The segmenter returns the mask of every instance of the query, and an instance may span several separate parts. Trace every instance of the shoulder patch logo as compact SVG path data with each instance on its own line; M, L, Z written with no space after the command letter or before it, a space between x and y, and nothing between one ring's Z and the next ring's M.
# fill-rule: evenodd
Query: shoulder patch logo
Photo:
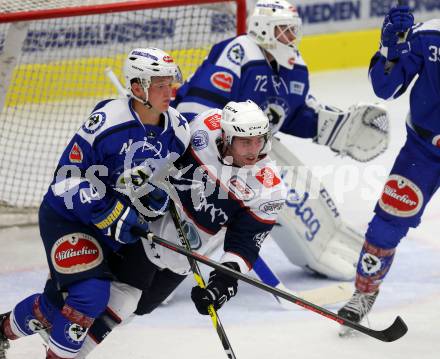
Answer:
M69 154L69 159L71 163L82 163L83 159L83 154L82 150L79 145L75 142Z
M94 112L89 118L83 125L82 128L86 133L91 134L95 133L97 131L104 125L106 118L106 114L103 112Z
M220 90L227 92L231 92L231 91L233 84L233 77L230 73L222 71L219 72L214 72L216 73L212 74L210 80L213 86Z
M208 117L204 120L205 125L211 130L216 130L221 128L220 123L221 115L219 114L215 114Z
M227 57L230 61L236 65L240 65L244 57L244 50L242 46L242 45L237 43L230 48L227 53Z
M391 175L386 182L382 195L378 203L381 208L386 212L392 215L400 217L409 217L418 213L423 204L423 194L417 185L405 177L397 175Z
M273 170L269 167L265 167L259 171L256 175L257 180L262 183L264 187L269 188L276 187L274 186L278 185L281 181L275 174Z
M209 140L209 136L207 132L203 130L196 130L191 139L191 143L193 148L197 151L199 151L207 147L208 147Z

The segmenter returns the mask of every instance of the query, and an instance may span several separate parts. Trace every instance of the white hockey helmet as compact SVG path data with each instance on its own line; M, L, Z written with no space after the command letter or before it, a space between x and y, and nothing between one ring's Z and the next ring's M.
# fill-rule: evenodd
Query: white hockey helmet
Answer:
M272 55L279 65L292 69L297 56L298 46L302 36L302 22L295 7L286 0L259 0L256 4L253 14L248 18L248 35L261 47L267 51ZM291 38L291 41L287 43L281 41L284 38Z
M225 136L225 143L231 146L234 136L247 137L265 135L265 148L268 141L270 134L269 119L260 108L257 104L250 100L243 102L228 102L223 109L220 124Z
M148 89L151 83L151 78L157 76L161 77L172 76L174 81L180 83L182 82L182 76L179 68L171 56L162 50L155 48L138 48L132 50L128 55L124 64L123 73L126 83L126 87L131 96L144 103L148 103ZM134 80L138 79L146 94L146 99L144 100L133 95L131 88L132 80Z

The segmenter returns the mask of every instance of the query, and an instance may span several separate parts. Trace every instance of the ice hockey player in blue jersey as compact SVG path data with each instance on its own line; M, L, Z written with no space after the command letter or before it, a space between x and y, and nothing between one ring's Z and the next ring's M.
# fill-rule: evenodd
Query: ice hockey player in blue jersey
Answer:
M379 292L379 287L390 269L398 244L406 235L409 229L418 226L426 206L438 188L440 171L440 19L432 20L414 25L414 19L409 6L397 6L390 10L383 23L380 50L372 58L369 74L375 94L384 99L396 99L404 93L415 79L410 95L410 107L406 120L407 138L395 161L375 209L375 215L369 224L365 237L365 241L359 259L355 284L356 289L350 301L340 310L338 314L356 322L360 322L370 310Z
M266 153L270 145L268 119L256 103L250 102L230 102L221 110L215 109L202 113L191 122L191 142L187 151L176 163L179 174L169 176L172 186L170 192L174 198L181 223L194 251L203 255L209 255L219 248L224 248L219 262L245 274L251 270L265 238L276 222L278 214L284 203L285 189L275 164ZM176 288L190 271L187 258L143 238L142 241L123 247L112 268L118 281L112 282L111 295L107 309L95 322L78 357L85 358L93 348L103 340L115 326L124 321L134 312L138 315L149 314ZM217 310L236 294L238 287L237 280L214 270L210 275L207 288L193 287L191 297L200 314L207 314L207 306L212 303ZM179 238L171 213L167 213L161 218L150 224L150 230L158 236L180 245Z
M52 182L39 209L39 226L46 253L50 271L43 293L35 293L17 304L11 312L0 317L0 355L4 353L8 339L14 339L44 331L49 333L47 359L76 358L91 325L108 304L112 276L107 259L110 253L124 245L136 242L139 238L131 233L131 228L136 227L147 230L149 225L144 218L151 219L166 210L169 196L154 185L155 173L168 163L178 159L188 146L190 137L188 123L178 112L169 106L174 82L180 80L180 72L178 67L167 53L155 48L140 48L131 51L126 59L123 71L126 81L129 98L101 101L93 110L90 116L74 135L61 157Z
M367 161L373 159L385 150L388 144L387 113L381 106L366 104L353 105L348 111L341 111L333 107L321 104L311 95L308 68L300 54L298 47L302 34L302 24L296 8L286 0L259 0L248 20L248 33L221 42L213 46L208 56L197 70L179 89L173 105L190 121L198 114L210 108L222 108L229 101L242 101L250 99L259 105L270 119L272 135L278 131L298 137L313 139L318 144L328 146L332 150L360 161ZM325 188L319 193L325 193L313 201L307 192L301 192L299 188L308 188L308 184L297 183L290 198L298 198L284 209L285 215L280 216L281 226L276 227L273 236L291 262L302 267L335 279L350 280L354 278L357 259L363 238L343 222L335 205ZM280 165L305 168L303 163L279 141L273 141L274 145L270 155ZM314 220L305 221L298 214L301 206L310 209ZM302 178L289 172L283 178Z

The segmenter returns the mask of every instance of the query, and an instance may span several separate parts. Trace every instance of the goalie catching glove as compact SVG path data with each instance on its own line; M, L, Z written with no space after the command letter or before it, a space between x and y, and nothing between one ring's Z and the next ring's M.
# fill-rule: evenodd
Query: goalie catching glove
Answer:
M223 306L223 304L236 295L238 286L237 279L234 278L217 270L213 270L210 274L208 285L204 288L197 286L192 288L191 297L199 313L203 315L208 315L208 306L212 304L215 310L217 310ZM236 271L240 272L239 265L233 262L227 262L222 264Z
M316 140L318 144L329 146L334 151L342 155L347 155L360 162L365 162L373 159L386 150L389 140L389 114L383 106L370 104L358 104L349 108L347 112L338 111L326 107L318 110L318 132Z

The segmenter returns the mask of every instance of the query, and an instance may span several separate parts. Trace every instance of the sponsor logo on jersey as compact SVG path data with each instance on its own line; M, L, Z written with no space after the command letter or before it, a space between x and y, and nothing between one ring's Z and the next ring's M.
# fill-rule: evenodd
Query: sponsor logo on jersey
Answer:
M209 136L207 132L203 130L197 130L193 135L191 141L192 147L197 151L201 150L207 147L209 142Z
M222 72L217 72L211 75L210 80L213 86L220 90L227 92L231 92L231 91L233 84L233 77L230 73L221 71Z
M386 182L382 195L378 203L381 208L388 213L400 217L409 217L418 213L423 204L423 195L418 186L408 179L402 176L396 175L391 175Z
M305 84L301 82L295 81L290 81L290 93L293 94L301 96L304 94ZM294 64L294 61L293 62Z
M89 134L92 134L99 130L104 124L106 119L106 114L103 112L94 112L89 118L83 125L82 127L85 132Z
M266 214L269 215L277 214L284 206L285 202L284 198L283 200L279 200L266 202L261 204L259 207L260 211L261 211Z
M272 169L268 167L265 167L259 171L256 175L257 180L262 183L264 187L269 188L276 187L274 186L278 185L281 181L276 175Z
M103 259L102 249L96 239L89 235L84 233L74 233L60 238L54 244L51 251L51 257L52 263L56 271L60 273L67 274L78 273L89 270L96 267L102 263Z
M435 146L440 148L440 135L436 135L432 140L432 144Z
M227 54L227 58L233 63L237 65L240 65L244 57L244 50L241 44L235 44L228 50Z
M249 185L240 177L236 175L235 175L230 178L228 185L229 189L229 190L235 194L240 200L247 201L251 200L255 197L255 193Z
M172 57L167 55L168 56L164 56L163 59L163 61L167 63L173 63L174 61Z
M219 114L215 114L208 117L204 120L205 125L211 130L217 130L221 128L220 123L221 115Z
M83 154L82 150L79 145L75 142L69 154L69 158L70 162L75 163L82 163L83 159Z

